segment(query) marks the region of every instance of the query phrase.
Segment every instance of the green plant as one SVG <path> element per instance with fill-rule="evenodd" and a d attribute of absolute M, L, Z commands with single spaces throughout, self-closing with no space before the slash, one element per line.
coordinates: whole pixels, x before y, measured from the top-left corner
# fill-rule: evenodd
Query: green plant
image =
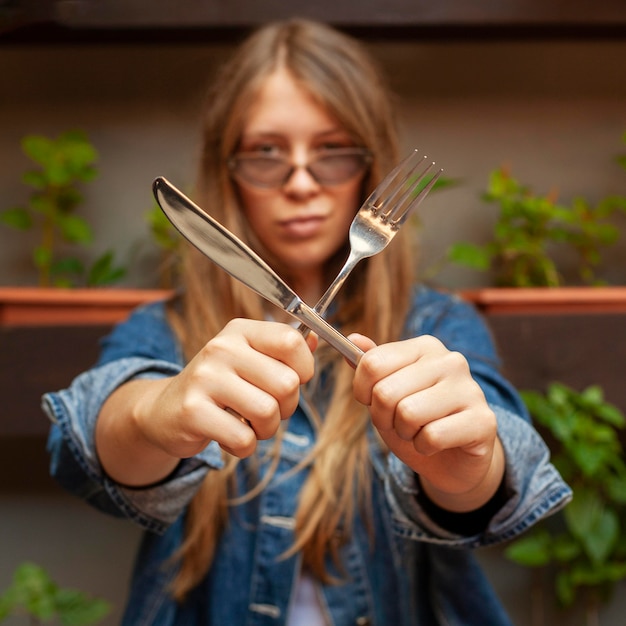
<path fill-rule="evenodd" d="M 55 620 L 66 626 L 79 626 L 97 623 L 110 612 L 110 604 L 99 598 L 95 598 L 75 589 L 60 588 L 42 567 L 28 562 L 19 566 L 14 573 L 12 585 L 0 595 L 0 623 L 11 616 L 25 615 L 30 617 L 30 623 L 34 625 Z"/>
<path fill-rule="evenodd" d="M 78 280 L 90 286 L 108 284 L 119 280 L 125 275 L 125 269 L 114 266 L 112 251 L 107 251 L 87 269 L 78 257 L 65 253 L 62 246 L 92 243 L 93 233 L 88 223 L 75 212 L 84 200 L 77 184 L 92 181 L 98 173 L 94 165 L 98 154 L 84 133 L 77 131 L 68 131 L 53 139 L 38 135 L 28 135 L 22 139 L 22 150 L 37 166 L 27 171 L 22 178 L 23 182 L 34 189 L 26 206 L 15 206 L 0 212 L 0 221 L 9 226 L 24 231 L 37 229 L 40 235 L 38 244 L 33 251 L 32 258 L 38 273 L 38 281 L 41 286 L 73 286 Z"/>
<path fill-rule="evenodd" d="M 553 462 L 574 492 L 572 502 L 555 516 L 539 523 L 528 533 L 508 546 L 505 555 L 516 563 L 530 567 L 550 567 L 555 573 L 555 593 L 560 605 L 567 607 L 573 604 L 581 591 L 585 592 L 589 623 L 595 623 L 599 606 L 609 598 L 616 583 L 626 578 L 626 468 L 620 436 L 626 424 L 626 419 L 619 409 L 605 400 L 600 386 L 591 386 L 580 393 L 561 383 L 552 383 L 545 394 L 534 391 L 522 392 L 523 399 L 536 422 L 545 428 L 553 439 Z"/>
<path fill-rule="evenodd" d="M 595 272 L 601 260 L 601 250 L 619 240 L 619 228 L 611 221 L 616 211 L 626 212 L 626 196 L 610 196 L 593 205 L 583 198 L 575 198 L 570 206 L 559 204 L 555 193 L 539 195 L 518 181 L 503 167 L 491 172 L 487 189 L 483 197 L 486 202 L 499 204 L 499 214 L 494 228 L 492 240 L 483 245 L 461 242 L 450 247 L 447 254 L 448 261 L 482 271 L 493 271 L 497 286 L 529 287 L 534 286 L 562 286 L 563 278 L 558 266 L 555 253 L 559 248 L 574 251 L 578 259 L 578 279 L 585 284 L 600 284 Z M 626 169 L 626 158 L 618 157 L 617 162 Z"/>

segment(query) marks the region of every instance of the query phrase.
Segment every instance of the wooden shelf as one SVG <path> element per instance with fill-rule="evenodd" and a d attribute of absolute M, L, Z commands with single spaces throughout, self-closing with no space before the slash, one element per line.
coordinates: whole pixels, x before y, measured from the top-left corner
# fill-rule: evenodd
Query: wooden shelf
<path fill-rule="evenodd" d="M 300 16 L 325 21 L 363 38 L 392 39 L 459 39 L 472 38 L 489 39 L 584 38 L 623 39 L 626 35 L 626 6 L 622 0 L 598 0 L 592 4 L 584 0 L 520 0 L 514 3 L 499 3 L 488 0 L 444 0 L 437 2 L 422 0 L 356 0 L 340 3 L 330 0 L 280 2 L 251 0 L 207 0 L 182 4 L 173 0 L 102 0 L 98 2 L 87 0 L 21 0 L 6 3 L 0 15 L 0 44 L 104 43 L 132 43 L 151 44 L 228 41 L 236 40 L 251 28 L 271 20 Z"/>

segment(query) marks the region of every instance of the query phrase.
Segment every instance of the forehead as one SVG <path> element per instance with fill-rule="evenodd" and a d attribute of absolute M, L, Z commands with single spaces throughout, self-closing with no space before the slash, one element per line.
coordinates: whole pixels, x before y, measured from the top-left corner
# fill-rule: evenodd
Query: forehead
<path fill-rule="evenodd" d="M 326 131 L 342 128 L 337 120 L 320 101 L 294 79 L 289 72 L 282 68 L 271 73 L 260 85 L 251 99 L 249 107 L 244 118 L 244 133 L 289 132 L 296 131 L 300 128 L 317 128 Z"/>

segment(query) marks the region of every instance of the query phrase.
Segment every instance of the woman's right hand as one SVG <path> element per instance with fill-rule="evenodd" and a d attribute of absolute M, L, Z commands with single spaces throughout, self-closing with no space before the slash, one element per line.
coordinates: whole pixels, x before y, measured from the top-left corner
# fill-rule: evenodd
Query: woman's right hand
<path fill-rule="evenodd" d="M 97 425 L 96 440 L 99 457 L 106 472 L 117 481 L 130 485 L 148 484 L 163 478 L 173 470 L 180 459 L 195 455 L 213 441 L 232 454 L 242 458 L 254 453 L 257 439 L 270 439 L 278 430 L 281 420 L 290 417 L 297 406 L 300 386 L 312 377 L 314 369 L 313 349 L 316 341 L 315 336 L 307 341 L 292 327 L 278 323 L 236 319 L 228 323 L 220 333 L 210 340 L 178 375 L 168 379 L 131 381 L 118 389 L 103 405 Z"/>

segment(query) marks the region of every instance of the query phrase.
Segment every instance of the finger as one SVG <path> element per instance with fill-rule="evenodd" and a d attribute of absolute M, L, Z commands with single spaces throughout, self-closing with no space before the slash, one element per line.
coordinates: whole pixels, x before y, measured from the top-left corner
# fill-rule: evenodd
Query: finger
<path fill-rule="evenodd" d="M 184 435 L 189 437 L 196 446 L 197 442 L 204 441 L 202 448 L 207 446 L 210 441 L 215 441 L 234 455 L 240 458 L 244 458 L 253 454 L 256 448 L 257 437 L 254 431 L 236 412 L 218 405 L 211 401 L 206 401 L 199 405 L 201 412 L 201 417 L 194 416 L 194 420 L 187 415 Z M 179 455 L 184 458 L 192 454 L 183 454 Z"/>
<path fill-rule="evenodd" d="M 401 372 L 406 367 L 414 364 L 422 358 L 424 352 L 419 349 L 419 345 L 416 340 L 408 340 L 408 341 L 388 343 L 368 350 L 361 359 L 356 371 L 353 387 L 356 400 L 367 406 L 372 406 L 374 387 L 386 378 L 397 372 Z M 385 387 L 381 387 L 382 395 L 387 395 Z"/>
<path fill-rule="evenodd" d="M 432 422 L 466 410 L 474 410 L 480 415 L 482 410 L 487 408 L 484 394 L 456 353 L 449 353 L 435 363 L 427 362 L 427 367 L 420 367 L 420 363 L 405 369 L 406 376 L 392 375 L 375 387 L 372 411 L 382 428 L 389 427 L 390 417 L 393 423 L 393 428 L 401 438 L 408 441 L 414 438 L 419 431 Z M 393 397 L 387 399 L 387 405 L 379 407 L 379 386 L 389 388 L 394 382 Z M 395 398 L 397 399 L 394 411 L 393 406 Z"/>
<path fill-rule="evenodd" d="M 305 339 L 308 346 L 312 354 L 314 354 L 317 349 L 319 342 L 319 338 L 316 334 L 311 332 L 307 335 Z"/>
<path fill-rule="evenodd" d="M 243 382 L 249 383 L 250 387 L 242 385 L 233 392 L 233 407 L 250 420 L 253 416 L 270 418 L 275 415 L 279 420 L 289 418 L 295 410 L 299 399 L 300 386 L 302 381 L 295 371 L 282 363 L 263 355 L 256 354 L 254 359 L 247 360 L 237 364 L 236 372 Z"/>
<path fill-rule="evenodd" d="M 492 446 L 496 436 L 497 430 L 495 415 L 486 407 L 484 411 L 464 410 L 450 414 L 443 418 L 429 422 L 416 433 L 413 439 L 413 446 L 418 453 L 426 456 L 430 456 L 446 450 L 458 449 L 465 454 L 479 458 Z"/>
<path fill-rule="evenodd" d="M 272 415 L 276 407 L 271 399 L 265 395 L 253 394 L 248 386 L 238 386 L 237 377 L 277 400 L 280 417 L 284 419 L 290 417 L 297 405 L 300 385 L 313 375 L 314 360 L 309 347 L 297 331 L 282 324 L 235 320 L 227 325 L 226 329 L 205 346 L 200 376 L 204 381 L 208 394 L 218 398 L 221 406 L 231 406 L 249 420 L 257 402 L 261 415 Z M 235 378 L 227 378 L 229 370 L 235 374 Z M 252 393 L 251 400 L 245 400 Z M 267 407 L 268 401 L 273 406 Z"/>
<path fill-rule="evenodd" d="M 438 340 L 432 341 L 428 338 L 424 341 L 412 341 L 395 344 L 404 349 L 404 354 L 398 355 L 393 350 L 383 367 L 373 374 L 374 379 L 378 378 L 372 388 L 370 402 L 371 411 L 374 422 L 379 430 L 396 429 L 403 439 L 410 440 L 418 429 L 431 420 L 464 407 L 470 402 L 475 402 L 481 399 L 475 394 L 479 388 L 471 378 L 466 360 L 460 354 L 448 351 Z M 395 347 L 392 343 L 387 346 Z M 394 370 L 385 375 L 390 370 Z"/>
<path fill-rule="evenodd" d="M 283 363 L 298 373 L 301 383 L 307 382 L 314 374 L 314 362 L 311 348 L 305 339 L 297 330 L 286 324 L 271 322 L 252 322 L 245 320 L 245 338 L 253 349 Z M 314 346 L 318 339 L 313 338 Z"/>
<path fill-rule="evenodd" d="M 274 436 L 279 427 L 284 412 L 288 418 L 296 408 L 299 395 L 299 386 L 297 382 L 290 397 L 278 399 L 271 390 L 265 389 L 249 382 L 234 373 L 223 377 L 220 381 L 220 389 L 213 392 L 212 399 L 219 407 L 229 412 L 252 429 L 257 439 L 265 440 Z"/>

